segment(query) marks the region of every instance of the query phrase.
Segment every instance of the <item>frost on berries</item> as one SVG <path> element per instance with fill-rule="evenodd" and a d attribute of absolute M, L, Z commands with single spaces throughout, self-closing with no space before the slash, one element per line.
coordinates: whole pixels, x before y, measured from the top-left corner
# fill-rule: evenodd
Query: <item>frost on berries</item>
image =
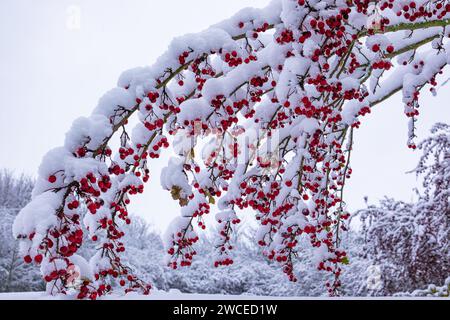
<path fill-rule="evenodd" d="M 218 230 L 214 266 L 233 264 L 233 231 L 240 222 L 243 209 L 251 209 L 260 227 L 256 240 L 267 258 L 278 262 L 291 281 L 298 281 L 295 263 L 302 256 L 301 238 L 307 239 L 316 252 L 317 269 L 329 272 L 330 280 L 326 285 L 330 295 L 339 294 L 341 265 L 348 262 L 347 254 L 342 248 L 341 241 L 348 217 L 343 198 L 345 184 L 351 175 L 350 156 L 355 132 L 375 105 L 402 91 L 405 114 L 410 120 L 408 128 L 408 147 L 415 149 L 415 122 L 419 113 L 419 95 L 424 86 L 436 86 L 439 73 L 449 62 L 448 30 L 450 3 L 440 0 L 321 0 L 274 0 L 268 7 L 261 9 L 246 9 L 200 33 L 176 38 L 152 67 L 138 68 L 122 73 L 116 88 L 105 94 L 91 116 L 77 119 L 67 134 L 64 146 L 50 151 L 43 160 L 31 203 L 21 211 L 14 226 L 14 235 L 21 240 L 21 251 L 26 262 L 40 264 L 49 292 L 55 294 L 75 292 L 79 298 L 97 298 L 117 287 L 126 292 L 137 291 L 149 293 L 150 287 L 137 278 L 120 257 L 125 248 L 121 240 L 130 221 L 127 209 L 133 195 L 142 193 L 150 177 L 148 166 L 173 142 L 176 155 L 162 172 L 161 184 L 181 206 L 181 215 L 170 227 L 166 236 L 168 264 L 174 268 L 189 266 L 196 255 L 197 232 L 205 228 L 204 218 L 216 205 Z M 97 253 L 87 261 L 76 254 L 86 234 L 97 244 Z M 68 270 L 74 265 L 83 265 L 83 280 L 75 285 L 68 281 Z M 118 149 L 110 147 L 111 139 L 117 136 L 121 142 Z M 137 125 L 130 130 L 127 125 L 130 119 L 137 119 Z"/>

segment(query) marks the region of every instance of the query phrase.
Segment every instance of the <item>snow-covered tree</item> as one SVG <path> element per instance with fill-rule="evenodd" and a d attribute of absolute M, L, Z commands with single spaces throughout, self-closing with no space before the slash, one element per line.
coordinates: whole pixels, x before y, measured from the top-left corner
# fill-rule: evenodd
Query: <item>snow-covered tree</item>
<path fill-rule="evenodd" d="M 435 261 L 439 264 L 438 269 L 443 270 L 447 270 L 447 274 L 450 275 L 450 126 L 442 123 L 438 123 L 433 126 L 430 136 L 422 142 L 419 146 L 423 151 L 423 155 L 415 171 L 418 175 L 423 177 L 423 185 L 425 192 L 418 204 L 417 210 L 422 214 L 420 224 L 427 226 L 420 235 L 426 239 L 419 238 L 419 242 L 423 242 L 427 241 L 435 250 L 439 250 L 446 259 L 442 261 Z"/>
<path fill-rule="evenodd" d="M 427 85 L 436 86 L 437 76 L 448 63 L 450 3 L 446 0 L 274 0 L 264 9 L 248 8 L 200 33 L 177 37 L 152 67 L 138 68 L 123 73 L 116 88 L 106 93 L 90 116 L 77 119 L 66 136 L 64 146 L 50 151 L 43 159 L 32 201 L 21 211 L 14 224 L 14 234 L 21 242 L 21 252 L 26 262 L 40 264 L 49 294 L 77 294 L 78 298 L 94 298 L 111 292 L 113 282 L 120 282 L 125 292 L 138 291 L 148 294 L 151 288 L 133 274 L 123 262 L 123 224 L 130 223 L 127 207 L 133 194 L 142 193 L 149 178 L 148 167 L 172 141 L 177 157 L 172 158 L 161 174 L 161 184 L 181 205 L 181 216 L 172 223 L 166 242 L 169 265 L 174 268 L 190 266 L 196 253 L 197 229 L 205 229 L 203 218 L 215 203 L 220 211 L 216 217 L 219 233 L 214 244 L 216 267 L 233 264 L 233 245 L 230 235 L 240 220 L 240 210 L 251 207 L 260 225 L 256 240 L 265 256 L 279 264 L 290 280 L 297 281 L 294 262 L 303 252 L 304 238 L 315 248 L 314 260 L 317 268 L 330 274 L 327 286 L 330 295 L 339 294 L 341 266 L 349 260 L 341 242 L 349 214 L 345 211 L 344 187 L 351 174 L 350 157 L 354 136 L 364 117 L 378 104 L 402 91 L 405 114 L 410 120 L 408 146 L 414 149 L 415 123 L 418 113 L 420 91 Z M 88 262 L 77 254 L 87 233 L 98 249 Z M 84 281 L 75 287 L 68 281 L 73 264 L 80 267 Z M 113 148 L 114 137 L 120 138 L 120 148 Z M 138 124 L 130 130 L 127 125 L 134 119 Z M 87 215 L 80 211 L 84 206 L 88 209 Z"/>
<path fill-rule="evenodd" d="M 34 181 L 29 177 L 23 174 L 19 176 L 15 176 L 13 172 L 1 168 L 0 173 L 0 208 L 4 208 L 20 210 L 22 208 L 31 200 L 31 193 L 34 186 Z"/>
<path fill-rule="evenodd" d="M 409 292 L 432 283 L 442 283 L 450 274 L 450 208 L 449 204 L 450 188 L 450 126 L 440 123 L 433 126 L 430 137 L 424 140 L 418 147 L 423 150 L 423 155 L 415 172 L 423 178 L 424 195 L 419 193 L 419 199 L 414 203 L 407 203 L 390 199 L 382 200 L 378 206 L 372 205 L 357 213 L 363 223 L 362 230 L 365 238 L 366 246 L 364 250 L 367 258 L 381 267 L 383 284 L 375 294 L 390 295 L 399 292 Z"/>
<path fill-rule="evenodd" d="M 16 177 L 12 172 L 4 170 L 0 170 L 0 292 L 21 291 L 31 291 L 42 290 L 44 287 L 42 279 L 38 270 L 29 265 L 25 264 L 19 253 L 18 242 L 12 237 L 12 228 L 13 222 L 20 209 L 28 202 L 30 201 L 31 193 L 34 183 L 29 177 L 23 175 Z"/>

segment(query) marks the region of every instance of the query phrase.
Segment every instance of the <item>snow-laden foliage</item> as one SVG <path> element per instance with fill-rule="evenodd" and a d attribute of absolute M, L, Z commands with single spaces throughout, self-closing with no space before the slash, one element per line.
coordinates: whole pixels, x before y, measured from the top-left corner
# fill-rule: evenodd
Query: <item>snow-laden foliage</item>
<path fill-rule="evenodd" d="M 423 150 L 423 155 L 415 172 L 423 178 L 424 194 L 419 194 L 419 199 L 414 203 L 407 203 L 390 199 L 385 199 L 377 206 L 372 205 L 357 213 L 362 222 L 362 231 L 364 235 L 366 244 L 366 258 L 381 267 L 383 286 L 374 294 L 391 295 L 397 292 L 411 292 L 418 288 L 424 287 L 431 283 L 442 283 L 450 274 L 450 130 L 450 126 L 438 123 L 432 128 L 430 137 L 424 140 L 418 147 Z"/>
<path fill-rule="evenodd" d="M 340 241 L 348 216 L 343 199 L 345 182 L 351 176 L 350 156 L 354 133 L 365 115 L 375 106 L 398 92 L 402 92 L 406 117 L 410 117 L 408 145 L 414 149 L 414 123 L 418 114 L 419 91 L 428 84 L 436 85 L 436 77 L 450 61 L 447 26 L 450 22 L 450 4 L 448 0 L 275 0 L 265 9 L 244 9 L 231 18 L 199 33 L 176 38 L 153 66 L 133 69 L 122 74 L 116 87 L 101 98 L 91 116 L 77 119 L 68 133 L 63 146 L 49 152 L 43 160 L 32 200 L 20 213 L 14 224 L 14 234 L 21 242 L 21 251 L 26 262 L 39 263 L 50 294 L 77 292 L 78 298 L 94 298 L 111 292 L 112 283 L 119 282 L 126 291 L 149 293 L 150 287 L 133 274 L 123 262 L 123 223 L 131 223 L 126 209 L 132 195 L 142 193 L 149 178 L 148 165 L 168 147 L 172 135 L 177 156 L 162 173 L 161 183 L 181 205 L 181 217 L 174 221 L 166 237 L 168 264 L 174 268 L 191 265 L 198 236 L 195 230 L 205 228 L 203 218 L 215 203 L 220 210 L 216 218 L 219 227 L 215 257 L 216 267 L 233 264 L 233 246 L 230 235 L 238 223 L 241 209 L 252 208 L 260 227 L 256 240 L 268 258 L 279 263 L 290 280 L 297 281 L 293 261 L 303 254 L 301 243 L 305 237 L 315 249 L 314 261 L 317 269 L 328 271 L 331 276 L 326 285 L 331 295 L 339 294 L 341 266 L 349 261 Z M 97 251 L 88 261 L 77 254 L 86 234 L 96 243 Z M 84 282 L 73 284 L 70 272 L 75 264 L 81 266 Z M 120 136 L 121 146 L 117 151 L 110 142 L 114 136 Z M 131 119 L 138 119 L 138 124 L 130 130 L 127 125 Z M 83 214 L 82 207 L 88 207 L 88 214 Z"/>

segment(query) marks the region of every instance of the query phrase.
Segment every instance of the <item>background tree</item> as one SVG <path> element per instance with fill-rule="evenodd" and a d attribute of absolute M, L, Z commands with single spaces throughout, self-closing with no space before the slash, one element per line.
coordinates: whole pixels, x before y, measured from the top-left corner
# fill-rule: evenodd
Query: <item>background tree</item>
<path fill-rule="evenodd" d="M 438 123 L 431 129 L 431 135 L 420 144 L 419 148 L 423 150 L 423 155 L 415 171 L 423 180 L 424 194 L 418 194 L 418 200 L 414 203 L 407 203 L 390 199 L 382 200 L 378 206 L 372 205 L 357 213 L 363 224 L 363 233 L 365 238 L 367 258 L 382 267 L 383 285 L 377 293 L 383 295 L 391 295 L 397 292 L 410 292 L 433 283 L 443 283 L 450 274 L 450 212 L 449 208 L 450 182 L 450 126 Z"/>
<path fill-rule="evenodd" d="M 41 276 L 38 270 L 31 265 L 25 264 L 19 253 L 19 244 L 12 236 L 12 228 L 13 222 L 20 209 L 31 200 L 31 193 L 34 183 L 30 177 L 23 175 L 17 177 L 10 171 L 4 170 L 0 170 L 0 265 L 0 292 L 21 291 L 42 291 L 45 287 Z"/>

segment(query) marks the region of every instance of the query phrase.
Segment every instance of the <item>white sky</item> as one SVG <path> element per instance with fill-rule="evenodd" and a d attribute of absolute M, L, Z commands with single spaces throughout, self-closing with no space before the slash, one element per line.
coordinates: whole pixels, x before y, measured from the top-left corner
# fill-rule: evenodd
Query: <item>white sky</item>
<path fill-rule="evenodd" d="M 63 144 L 65 132 L 69 129 L 73 120 L 80 116 L 89 115 L 103 93 L 114 87 L 121 72 L 132 67 L 152 64 L 164 51 L 172 38 L 186 33 L 200 31 L 228 17 L 245 6 L 263 7 L 269 0 L 238 0 L 216 1 L 209 0 L 171 1 L 139 0 L 0 0 L 0 166 L 35 175 L 42 157 L 49 149 Z M 386 195 L 405 200 L 411 200 L 412 190 L 416 185 L 416 176 L 404 174 L 415 166 L 419 155 L 406 148 L 407 119 L 404 115 L 400 96 L 396 95 L 392 100 L 377 107 L 371 115 L 364 119 L 362 126 L 356 133 L 356 143 L 352 161 L 354 174 L 346 190 L 346 200 L 351 210 L 364 206 L 363 198 L 366 194 L 372 202 Z M 170 194 L 159 187 L 159 171 L 165 165 L 163 159 L 152 163 L 153 180 L 148 184 L 144 195 L 134 199 L 133 212 L 146 218 L 162 230 L 178 213 L 178 205 L 171 199 Z M 438 97 L 432 97 L 428 92 L 422 95 L 422 113 L 418 126 L 419 137 L 424 137 L 433 123 L 439 121 L 450 123 L 448 104 L 450 98 L 449 85 L 440 89 Z M 76 15 L 78 9 L 80 13 L 80 28 L 76 28 Z"/>

